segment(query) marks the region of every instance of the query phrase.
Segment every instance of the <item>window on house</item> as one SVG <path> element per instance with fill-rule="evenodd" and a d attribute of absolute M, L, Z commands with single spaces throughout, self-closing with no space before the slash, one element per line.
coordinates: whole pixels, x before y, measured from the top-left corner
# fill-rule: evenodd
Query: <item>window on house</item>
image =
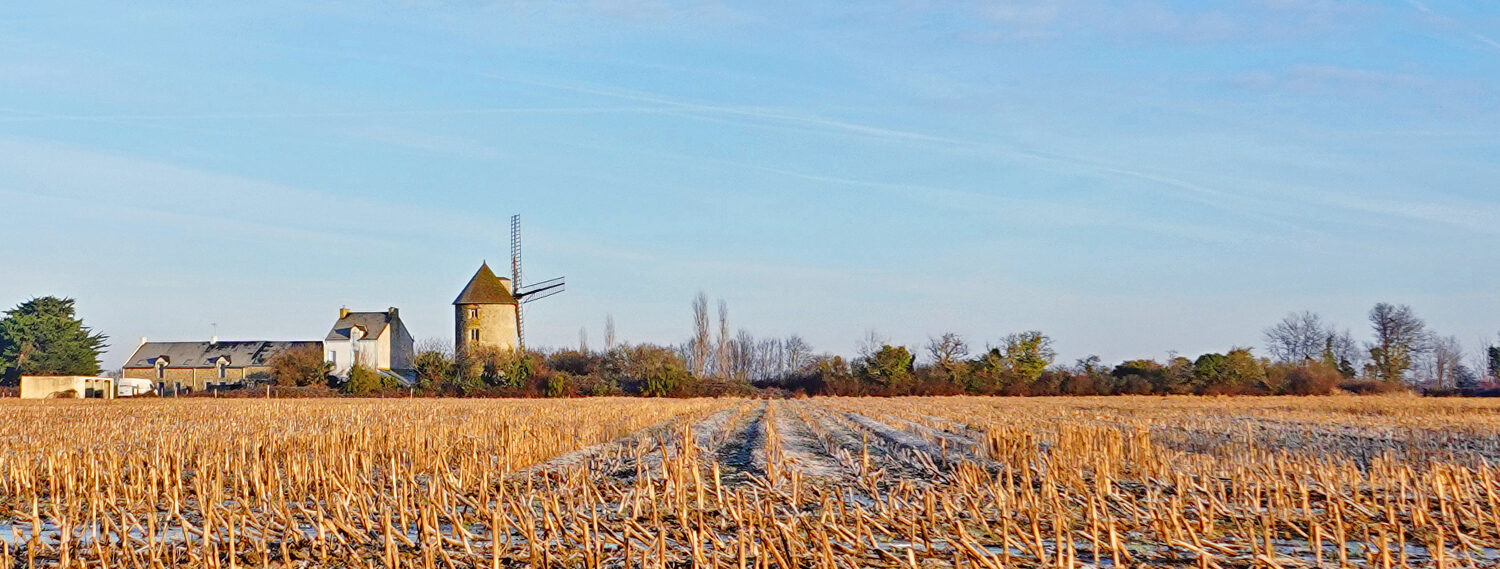
<path fill-rule="evenodd" d="M 337 365 L 337 352 L 331 351 L 327 353 L 327 360 L 329 364 Z"/>
<path fill-rule="evenodd" d="M 480 336 L 480 331 L 477 329 L 471 329 L 470 335 L 471 341 L 478 341 Z"/>
<path fill-rule="evenodd" d="M 468 308 L 468 314 L 469 318 L 478 318 L 478 308 Z"/>

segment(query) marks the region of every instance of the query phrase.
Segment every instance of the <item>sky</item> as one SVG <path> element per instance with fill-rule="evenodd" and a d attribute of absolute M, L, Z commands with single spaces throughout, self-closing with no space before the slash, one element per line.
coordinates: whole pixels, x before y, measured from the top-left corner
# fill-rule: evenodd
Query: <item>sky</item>
<path fill-rule="evenodd" d="M 692 297 L 700 291 L 728 303 L 730 326 L 764 336 L 799 334 L 820 351 L 850 354 L 868 330 L 914 348 L 945 332 L 962 333 L 976 349 L 1031 328 L 1050 334 L 1063 362 L 1095 353 L 1108 361 L 1262 346 L 1261 331 L 1292 311 L 1311 310 L 1366 339 L 1366 313 L 1375 302 L 1409 304 L 1436 330 L 1476 348 L 1500 327 L 1500 3 L 1462 1 L 1255 0 L 740 2 L 653 0 L 576 2 L 13 3 L 0 8 L 0 306 L 47 294 L 73 297 L 85 322 L 111 337 L 105 368 L 118 367 L 143 337 L 159 340 L 321 339 L 343 308 L 374 311 L 396 306 L 416 339 L 452 339 L 452 301 L 482 261 L 508 272 L 508 217 L 522 215 L 526 281 L 566 275 L 567 292 L 527 306 L 529 345 L 573 346 L 583 330 L 597 347 L 610 314 L 623 341 L 676 344 L 690 337 Z"/>

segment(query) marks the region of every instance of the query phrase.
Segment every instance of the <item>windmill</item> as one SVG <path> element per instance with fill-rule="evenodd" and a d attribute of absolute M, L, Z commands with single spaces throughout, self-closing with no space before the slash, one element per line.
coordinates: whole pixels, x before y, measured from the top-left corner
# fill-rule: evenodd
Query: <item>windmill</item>
<path fill-rule="evenodd" d="M 524 350 L 524 334 L 523 305 L 528 303 L 555 295 L 565 290 L 565 277 L 559 277 L 535 283 L 523 285 L 522 275 L 520 219 L 520 215 L 512 215 L 511 220 L 511 262 L 513 295 L 518 302 L 516 309 L 518 345 Z"/>

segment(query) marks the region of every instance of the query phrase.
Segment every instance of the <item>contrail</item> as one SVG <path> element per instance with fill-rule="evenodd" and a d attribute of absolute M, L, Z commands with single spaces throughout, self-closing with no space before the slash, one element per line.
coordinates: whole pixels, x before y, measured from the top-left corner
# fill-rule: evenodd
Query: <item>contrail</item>
<path fill-rule="evenodd" d="M 531 108 L 519 107 L 513 108 L 445 109 L 425 110 L 403 110 L 348 112 L 268 113 L 153 114 L 68 115 L 29 113 L 25 116 L 12 116 L 0 117 L 0 122 L 79 121 L 111 121 L 134 120 L 140 121 L 171 120 L 193 121 L 198 120 L 243 120 L 266 119 L 276 120 L 322 118 L 362 118 L 404 116 L 431 116 L 509 114 L 582 114 L 648 112 L 659 112 L 662 108 L 644 107 L 553 107 Z M 18 113 L 24 111 L 8 110 L 8 112 Z"/>

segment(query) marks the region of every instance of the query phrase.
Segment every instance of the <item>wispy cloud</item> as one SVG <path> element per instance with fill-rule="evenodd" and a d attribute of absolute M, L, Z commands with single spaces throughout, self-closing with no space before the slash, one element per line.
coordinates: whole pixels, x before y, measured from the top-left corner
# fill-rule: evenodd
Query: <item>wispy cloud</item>
<path fill-rule="evenodd" d="M 0 189 L 8 193 L 70 204 L 62 210 L 88 216 L 91 220 L 146 218 L 164 222 L 150 227 L 177 228 L 187 235 L 229 236 L 325 246 L 377 243 L 389 246 L 401 245 L 403 238 L 431 237 L 432 232 L 475 221 L 463 215 L 389 203 L 367 197 L 334 196 L 312 189 L 291 187 L 237 176 L 210 172 L 132 156 L 77 148 L 31 139 L 0 137 Z M 381 231 L 371 231 L 365 220 L 385 217 L 395 210 L 415 223 L 383 225 Z"/>
<path fill-rule="evenodd" d="M 997 2 L 974 2 L 969 9 L 993 27 L 988 38 L 1007 41 L 1027 41 L 1068 39 L 1102 39 L 1131 42 L 1153 38 L 1199 41 L 1213 41 L 1276 38 L 1320 33 L 1343 26 L 1347 20 L 1367 10 L 1362 4 L 1343 0 L 1260 0 L 1224 8 L 1218 3 L 1176 3 L 1157 1 L 1113 2 L 1106 0 L 1004 0 Z"/>
<path fill-rule="evenodd" d="M 1458 31 L 1460 36 L 1466 36 L 1481 45 L 1491 49 L 1500 50 L 1500 43 L 1484 34 L 1475 30 L 1465 22 L 1459 19 L 1448 16 L 1433 9 L 1425 3 L 1419 0 L 1405 0 L 1408 4 L 1439 26 Z"/>
<path fill-rule="evenodd" d="M 1303 222 L 1300 215 L 1289 214 L 1285 206 L 1288 199 L 1314 206 L 1338 208 L 1348 213 L 1403 217 L 1411 221 L 1491 234 L 1500 229 L 1466 221 L 1468 215 L 1450 215 L 1456 210 L 1444 208 L 1435 209 L 1426 202 L 1395 202 L 1389 207 L 1372 209 L 1355 198 L 1324 198 L 1319 196 L 1345 196 L 1345 192 L 1327 187 L 1318 192 L 1280 193 L 1257 189 L 1253 180 L 1232 186 L 1220 186 L 1193 180 L 1193 173 L 1174 171 L 1161 165 L 1122 165 L 1100 158 L 1059 151 L 1025 150 L 1003 143 L 979 141 L 827 118 L 785 110 L 705 104 L 649 93 L 550 82 L 520 81 L 533 85 L 624 100 L 651 103 L 709 119 L 730 117 L 744 120 L 740 124 L 758 126 L 766 123 L 797 125 L 860 137 L 945 150 L 987 154 L 995 157 L 1047 166 L 1059 172 L 1090 172 L 1103 177 L 1136 181 L 1204 206 L 1270 226 L 1291 229 Z M 1419 76 L 1373 72 L 1329 66 L 1305 66 L 1294 69 L 1292 81 L 1307 85 L 1331 82 L 1356 82 L 1380 84 L 1422 85 L 1428 80 Z M 1174 231 L 1169 223 L 1161 227 L 1165 231 Z"/>

